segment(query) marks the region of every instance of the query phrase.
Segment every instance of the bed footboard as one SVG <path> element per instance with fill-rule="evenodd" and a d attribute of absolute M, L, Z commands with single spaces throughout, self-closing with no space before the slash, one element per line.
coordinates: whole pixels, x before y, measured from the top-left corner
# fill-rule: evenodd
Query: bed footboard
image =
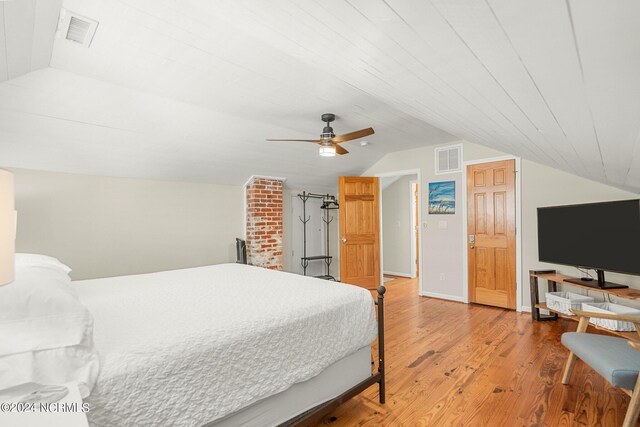
<path fill-rule="evenodd" d="M 385 377 L 384 344 L 385 340 L 384 321 L 384 295 L 387 289 L 382 285 L 377 289 L 378 297 L 377 301 L 378 315 L 378 350 L 379 360 L 378 373 L 380 374 L 379 385 L 379 400 L 381 404 L 385 404 Z"/>
<path fill-rule="evenodd" d="M 335 398 L 328 401 L 282 424 L 281 426 L 294 426 L 298 427 L 314 425 L 320 421 L 323 417 L 332 412 L 342 404 L 371 386 L 377 383 L 379 387 L 379 403 L 385 404 L 385 375 L 384 344 L 385 340 L 384 323 L 384 295 L 386 291 L 385 285 L 380 285 L 377 289 L 377 299 L 376 304 L 377 308 L 378 334 L 378 370 L 368 378 L 364 380 Z"/>

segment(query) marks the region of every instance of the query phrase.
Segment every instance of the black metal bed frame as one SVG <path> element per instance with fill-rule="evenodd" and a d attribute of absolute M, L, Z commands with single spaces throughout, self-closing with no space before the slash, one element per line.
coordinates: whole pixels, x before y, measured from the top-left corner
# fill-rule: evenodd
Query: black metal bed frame
<path fill-rule="evenodd" d="M 379 403 L 385 404 L 385 371 L 384 348 L 384 293 L 387 291 L 383 284 L 377 288 L 377 300 L 375 303 L 377 307 L 378 337 L 378 357 L 379 359 L 378 370 L 369 377 L 338 396 L 311 409 L 291 419 L 280 425 L 280 427 L 302 427 L 316 424 L 325 416 L 332 412 L 342 404 L 359 394 L 372 385 L 377 383 L 379 387 Z"/>

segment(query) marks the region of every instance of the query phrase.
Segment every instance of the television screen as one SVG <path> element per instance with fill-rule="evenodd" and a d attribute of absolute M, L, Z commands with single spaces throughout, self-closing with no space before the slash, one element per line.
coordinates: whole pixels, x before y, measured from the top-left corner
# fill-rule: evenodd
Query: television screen
<path fill-rule="evenodd" d="M 540 261 L 631 274 L 640 275 L 640 200 L 620 201 L 538 208 L 538 248 Z"/>

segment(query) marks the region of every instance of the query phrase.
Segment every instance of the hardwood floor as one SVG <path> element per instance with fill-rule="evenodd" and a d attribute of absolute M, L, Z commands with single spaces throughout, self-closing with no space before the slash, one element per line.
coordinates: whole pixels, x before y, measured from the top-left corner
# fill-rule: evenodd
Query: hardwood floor
<path fill-rule="evenodd" d="M 388 290 L 385 299 L 387 381 L 387 404 L 378 404 L 378 389 L 374 386 L 340 407 L 319 425 L 347 426 L 618 426 L 622 424 L 629 400 L 625 393 L 612 387 L 600 376 L 579 360 L 573 375 L 571 385 L 563 386 L 560 382 L 563 367 L 568 353 L 559 341 L 562 332 L 575 330 L 576 323 L 565 320 L 532 323 L 530 314 L 476 305 L 469 305 L 417 296 L 417 280 L 399 278 L 386 284 Z"/>

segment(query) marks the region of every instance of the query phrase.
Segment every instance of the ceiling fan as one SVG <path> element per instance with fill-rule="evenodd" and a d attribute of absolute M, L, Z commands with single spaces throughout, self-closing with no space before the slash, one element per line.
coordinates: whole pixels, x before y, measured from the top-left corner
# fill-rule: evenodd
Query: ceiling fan
<path fill-rule="evenodd" d="M 373 128 L 368 128 L 341 135 L 337 136 L 333 133 L 333 129 L 329 124 L 334 121 L 336 117 L 334 113 L 326 113 L 321 116 L 322 121 L 326 123 L 319 140 L 291 139 L 267 139 L 267 141 L 283 141 L 306 142 L 316 143 L 320 145 L 319 152 L 320 156 L 335 156 L 336 154 L 343 155 L 348 153 L 348 151 L 338 144 L 341 143 L 361 138 L 374 134 Z"/>

